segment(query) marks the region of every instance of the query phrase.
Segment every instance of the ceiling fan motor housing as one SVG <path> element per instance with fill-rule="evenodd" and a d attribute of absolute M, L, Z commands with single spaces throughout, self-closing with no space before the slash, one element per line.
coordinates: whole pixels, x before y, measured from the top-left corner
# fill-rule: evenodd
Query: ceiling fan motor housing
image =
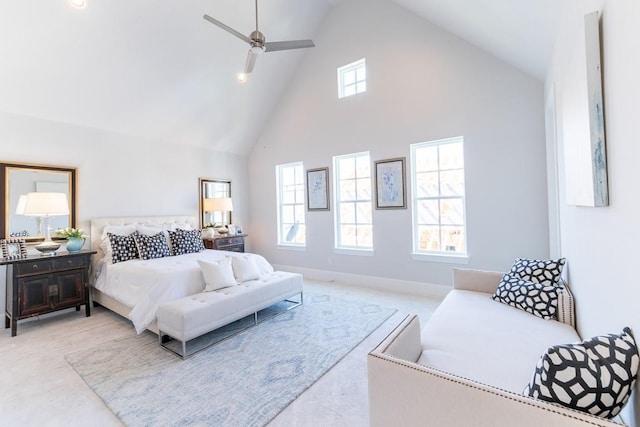
<path fill-rule="evenodd" d="M 265 38 L 264 34 L 257 30 L 252 32 L 249 36 L 251 41 L 250 45 L 252 53 L 259 54 L 265 52 Z"/>

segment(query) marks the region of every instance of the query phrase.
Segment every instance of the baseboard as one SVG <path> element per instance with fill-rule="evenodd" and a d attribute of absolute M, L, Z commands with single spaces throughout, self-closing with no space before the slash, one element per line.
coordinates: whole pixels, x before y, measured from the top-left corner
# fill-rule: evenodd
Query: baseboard
<path fill-rule="evenodd" d="M 389 291 L 422 296 L 443 298 L 452 288 L 445 285 L 408 281 L 390 278 L 378 277 L 316 269 L 284 265 L 273 265 L 276 270 L 298 273 L 309 279 L 370 288 L 380 290 Z"/>

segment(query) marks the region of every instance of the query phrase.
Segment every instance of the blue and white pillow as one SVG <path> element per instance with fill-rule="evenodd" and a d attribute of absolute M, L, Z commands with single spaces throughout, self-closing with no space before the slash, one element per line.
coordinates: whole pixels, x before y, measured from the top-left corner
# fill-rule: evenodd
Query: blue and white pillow
<path fill-rule="evenodd" d="M 111 233 L 107 233 L 111 248 L 112 262 L 117 263 L 139 258 L 139 255 L 133 234 L 127 235 L 119 235 Z"/>
<path fill-rule="evenodd" d="M 539 359 L 530 383 L 524 388 L 523 395 L 556 403 L 576 410 L 607 418 L 614 418 L 628 401 L 636 381 L 640 362 L 637 345 L 630 329 L 625 327 L 620 335 L 613 334 L 593 337 L 580 343 L 559 345 L 552 347 Z"/>
<path fill-rule="evenodd" d="M 169 237 L 171 241 L 171 245 L 174 255 L 179 255 L 199 252 L 205 250 L 205 248 L 201 234 L 201 230 L 191 230 L 177 229 L 174 231 L 169 231 Z"/>
<path fill-rule="evenodd" d="M 145 260 L 166 257 L 171 255 L 167 240 L 164 231 L 153 235 L 147 235 L 135 232 L 133 236 L 139 255 L 140 259 Z"/>
<path fill-rule="evenodd" d="M 558 299 L 560 288 L 553 285 L 545 285 L 521 279 L 514 277 L 509 274 L 505 274 L 491 299 L 524 311 L 546 320 L 555 319 L 557 315 Z"/>
<path fill-rule="evenodd" d="M 566 262 L 566 258 L 561 258 L 553 260 L 541 260 L 521 258 L 516 258 L 509 274 L 513 277 L 517 277 L 519 279 L 544 285 L 551 285 L 562 286 L 561 279 L 562 270 Z"/>

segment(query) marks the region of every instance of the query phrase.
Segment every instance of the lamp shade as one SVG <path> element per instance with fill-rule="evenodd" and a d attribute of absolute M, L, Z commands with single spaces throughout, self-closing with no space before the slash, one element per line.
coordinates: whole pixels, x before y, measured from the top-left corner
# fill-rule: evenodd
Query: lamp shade
<path fill-rule="evenodd" d="M 26 203 L 27 198 L 27 194 L 22 194 L 21 196 L 20 194 L 15 214 L 20 215 L 24 215 L 24 211 Z"/>
<path fill-rule="evenodd" d="M 69 204 L 65 193 L 36 192 L 31 192 L 26 195 L 26 202 L 25 200 L 23 215 L 32 216 L 54 216 L 69 215 Z"/>
<path fill-rule="evenodd" d="M 203 211 L 208 212 L 217 212 L 219 211 L 224 212 L 228 212 L 233 211 L 233 206 L 231 198 L 208 198 L 203 200 Z"/>

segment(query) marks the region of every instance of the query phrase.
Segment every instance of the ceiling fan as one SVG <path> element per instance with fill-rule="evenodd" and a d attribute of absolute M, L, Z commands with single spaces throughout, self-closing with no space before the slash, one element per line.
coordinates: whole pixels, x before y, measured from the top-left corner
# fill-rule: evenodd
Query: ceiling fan
<path fill-rule="evenodd" d="M 263 33 L 258 30 L 258 0 L 255 0 L 256 20 L 256 29 L 247 36 L 244 35 L 234 29 L 215 19 L 205 14 L 204 19 L 232 34 L 249 44 L 250 46 L 244 70 L 244 74 L 248 74 L 252 72 L 254 67 L 257 55 L 267 52 L 296 49 L 315 47 L 313 40 L 295 40 L 285 41 L 267 42 Z"/>

